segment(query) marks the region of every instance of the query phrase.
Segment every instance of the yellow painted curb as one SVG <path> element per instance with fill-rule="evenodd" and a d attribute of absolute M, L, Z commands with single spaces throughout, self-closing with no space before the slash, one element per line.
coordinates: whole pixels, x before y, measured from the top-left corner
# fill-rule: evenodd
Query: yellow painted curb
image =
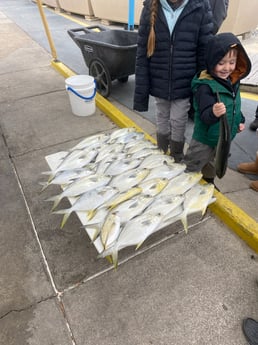
<path fill-rule="evenodd" d="M 258 223 L 241 209 L 222 194 L 215 189 L 214 195 L 216 198 L 216 202 L 210 205 L 209 209 L 216 215 L 231 229 L 255 251 L 258 253 Z M 133 127 L 140 131 L 145 133 L 145 138 L 155 143 L 156 143 L 156 140 L 144 131 L 106 99 L 97 93 L 96 98 L 96 106 L 119 127 Z M 76 74 L 60 62 L 52 60 L 51 65 L 62 75 L 66 78 Z M 253 100 L 258 100 L 258 96 L 247 93 L 241 93 L 241 96 Z"/>
<path fill-rule="evenodd" d="M 245 98 L 251 100 L 258 101 L 258 95 L 256 94 L 254 94 L 246 92 L 241 92 L 240 95 L 241 93 L 241 98 Z"/>
<path fill-rule="evenodd" d="M 230 228 L 241 238 L 253 249 L 258 253 L 258 223 L 240 208 L 232 202 L 219 192 L 215 190 L 214 195 L 216 198 L 216 202 L 210 205 L 209 209 L 215 214 Z"/>

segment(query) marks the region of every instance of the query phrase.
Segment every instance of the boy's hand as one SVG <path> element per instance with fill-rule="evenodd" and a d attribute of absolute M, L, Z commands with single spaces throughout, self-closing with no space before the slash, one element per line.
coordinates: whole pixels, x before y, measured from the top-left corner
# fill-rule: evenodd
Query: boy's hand
<path fill-rule="evenodd" d="M 240 123 L 239 126 L 238 133 L 243 131 L 245 128 L 245 124 L 244 123 Z"/>
<path fill-rule="evenodd" d="M 226 108 L 224 104 L 225 103 L 219 102 L 221 103 L 215 103 L 213 106 L 212 111 L 213 109 L 213 113 L 216 117 L 220 117 L 226 113 Z"/>

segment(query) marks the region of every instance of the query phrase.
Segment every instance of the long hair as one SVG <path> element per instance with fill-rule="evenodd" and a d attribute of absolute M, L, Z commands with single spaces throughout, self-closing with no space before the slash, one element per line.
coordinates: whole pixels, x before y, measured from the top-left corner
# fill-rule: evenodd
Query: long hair
<path fill-rule="evenodd" d="M 156 20 L 158 9 L 158 1 L 160 0 L 152 0 L 150 11 L 150 29 L 147 46 L 147 56 L 150 57 L 153 55 L 155 48 L 155 32 L 154 28 Z"/>

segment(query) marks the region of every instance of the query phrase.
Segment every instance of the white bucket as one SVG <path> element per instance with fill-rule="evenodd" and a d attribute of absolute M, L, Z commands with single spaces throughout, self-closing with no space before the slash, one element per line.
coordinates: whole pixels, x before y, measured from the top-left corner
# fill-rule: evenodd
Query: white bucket
<path fill-rule="evenodd" d="M 85 116 L 94 115 L 96 108 L 95 101 L 96 89 L 96 85 L 93 77 L 88 75 L 75 75 L 70 77 L 65 80 L 66 85 L 66 89 L 68 93 L 73 114 L 79 116 Z"/>

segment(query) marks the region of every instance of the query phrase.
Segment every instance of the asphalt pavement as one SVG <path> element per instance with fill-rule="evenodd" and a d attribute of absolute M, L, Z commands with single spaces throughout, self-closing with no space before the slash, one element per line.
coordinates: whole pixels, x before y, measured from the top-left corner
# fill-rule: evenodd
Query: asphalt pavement
<path fill-rule="evenodd" d="M 217 202 L 202 219 L 197 215 L 191 219 L 189 231 L 186 235 L 181 224 L 177 223 L 151 237 L 137 253 L 132 247 L 121 251 L 117 270 L 105 259 L 98 259 L 96 250 L 75 214 L 71 215 L 64 229 L 60 230 L 60 217 L 51 214 L 49 203 L 44 199 L 60 192 L 59 186 L 51 186 L 41 194 L 39 182 L 45 178 L 40 173 L 48 169 L 45 156 L 70 148 L 85 137 L 98 133 L 109 132 L 118 128 L 119 121 L 132 121 L 153 137 L 155 132 L 153 123 L 135 113 L 114 99 L 111 103 L 97 96 L 97 111 L 93 116 L 79 117 L 72 114 L 63 76 L 52 67 L 50 54 L 8 17 L 0 6 L 0 69 L 1 79 L 0 108 L 0 198 L 1 202 L 0 219 L 0 247 L 1 257 L 0 286 L 0 344 L 16 345 L 71 345 L 99 344 L 104 345 L 145 345 L 149 344 L 162 345 L 242 345 L 246 344 L 241 328 L 241 320 L 247 316 L 258 319 L 258 254 L 250 246 L 257 248 L 257 193 L 249 189 L 249 179 L 233 170 L 228 169 L 226 176 L 217 182 L 220 192 L 216 192 Z M 240 237 L 249 237 L 249 246 Z M 64 200 L 62 206 L 68 206 L 68 201 Z"/>

